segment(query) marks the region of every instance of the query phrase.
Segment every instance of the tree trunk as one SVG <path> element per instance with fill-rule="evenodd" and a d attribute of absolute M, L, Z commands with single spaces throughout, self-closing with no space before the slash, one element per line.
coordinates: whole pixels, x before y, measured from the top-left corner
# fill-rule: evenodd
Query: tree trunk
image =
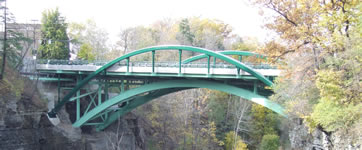
<path fill-rule="evenodd" d="M 238 115 L 239 115 L 236 126 L 234 140 L 233 150 L 237 149 L 236 148 L 237 140 L 238 133 L 240 128 L 240 123 L 242 119 L 244 116 L 245 111 L 247 110 L 250 105 L 247 103 L 241 98 L 240 99 L 240 105 L 239 105 L 240 107 L 242 103 L 242 110 L 241 108 L 239 112 L 238 110 Z"/>

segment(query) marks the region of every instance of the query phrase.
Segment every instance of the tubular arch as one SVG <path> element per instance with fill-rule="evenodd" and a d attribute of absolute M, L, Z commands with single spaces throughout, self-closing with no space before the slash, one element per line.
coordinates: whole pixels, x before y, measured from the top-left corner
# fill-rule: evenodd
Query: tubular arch
<path fill-rule="evenodd" d="M 85 123 L 90 120 L 95 116 L 108 108 L 119 103 L 121 103 L 133 96 L 147 92 L 158 90 L 174 88 L 182 89 L 183 88 L 205 88 L 222 91 L 227 93 L 232 94 L 251 101 L 261 105 L 268 108 L 277 113 L 285 117 L 284 108 L 277 104 L 271 101 L 264 97 L 247 90 L 237 87 L 230 85 L 219 83 L 214 81 L 194 80 L 170 80 L 166 81 L 157 82 L 149 84 L 127 91 L 112 98 L 99 105 L 84 115 L 77 121 L 72 126 L 79 127 Z"/>
<path fill-rule="evenodd" d="M 227 50 L 225 51 L 216 52 L 218 53 L 226 55 L 230 55 L 247 56 L 255 56 L 261 58 L 266 58 L 266 57 L 257 53 L 246 51 Z M 199 54 L 201 55 L 197 55 L 187 59 L 182 62 L 184 64 L 191 63 L 191 62 L 206 58 L 207 58 L 207 55 L 205 54 Z"/>
<path fill-rule="evenodd" d="M 107 119 L 105 120 L 103 124 L 99 125 L 96 126 L 96 130 L 99 131 L 100 131 L 106 128 L 110 125 L 116 120 L 120 117 L 138 107 L 148 102 L 165 95 L 176 92 L 184 90 L 190 89 L 192 88 L 174 88 L 170 89 L 163 89 L 159 90 L 154 94 L 150 94 L 143 96 L 138 97 L 131 100 L 128 105 L 125 106 L 109 115 Z"/>

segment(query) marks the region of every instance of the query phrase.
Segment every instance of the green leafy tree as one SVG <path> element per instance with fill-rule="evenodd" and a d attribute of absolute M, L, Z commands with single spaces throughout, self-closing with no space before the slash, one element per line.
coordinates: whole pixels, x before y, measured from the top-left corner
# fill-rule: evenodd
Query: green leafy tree
<path fill-rule="evenodd" d="M 359 48 L 362 44 L 351 44 L 355 45 L 351 47 L 339 56 L 327 58 L 326 68 L 318 72 L 316 81 L 316 85 L 320 93 L 320 99 L 318 104 L 314 108 L 310 116 L 310 122 L 312 128 L 313 124 L 322 126 L 327 131 L 335 131 L 341 129 L 345 130 L 357 123 L 361 122 L 362 108 L 362 91 L 360 87 L 362 85 L 362 81 L 358 78 L 362 75 L 361 71 L 362 61 L 362 53 Z M 358 40 L 354 42 L 360 41 Z"/>
<path fill-rule="evenodd" d="M 262 51 L 268 55 L 271 60 L 278 60 L 286 71 L 283 77 L 274 85 L 276 95 L 271 98 L 280 102 L 284 102 L 292 117 L 304 118 L 311 128 L 319 127 L 323 131 L 346 131 L 350 137 L 357 134 L 362 130 L 350 132 L 351 127 L 356 126 L 361 123 L 361 102 L 362 104 L 360 87 L 362 84 L 360 79 L 361 73 L 361 25 L 362 21 L 361 16 L 362 4 L 357 0 L 325 1 L 313 0 L 305 1 L 283 0 L 257 0 L 254 2 L 261 6 L 268 8 L 276 13 L 265 27 L 276 32 L 278 36 L 278 40 L 273 40 L 267 43 Z"/>
<path fill-rule="evenodd" d="M 85 25 L 85 32 L 83 42 L 89 43 L 94 49 L 93 50 L 95 57 L 96 60 L 104 60 L 106 59 L 106 55 L 109 51 L 109 49 L 107 45 L 108 37 L 108 33 L 103 29 L 98 27 L 95 21 L 93 20 L 87 20 L 86 24 Z"/>
<path fill-rule="evenodd" d="M 78 53 L 80 49 L 80 47 L 83 43 L 85 38 L 85 35 L 86 25 L 84 24 L 72 22 L 68 24 L 68 33 L 67 33 L 69 37 L 70 41 L 72 45 L 72 47 L 71 51 L 75 53 Z"/>
<path fill-rule="evenodd" d="M 191 32 L 190 23 L 189 24 L 189 19 L 185 18 L 184 20 L 183 18 L 179 24 L 179 31 L 180 31 L 182 36 L 180 37 L 179 38 L 179 42 L 180 40 L 181 44 L 186 45 L 192 45 L 194 41 L 195 36 L 194 33 Z"/>
<path fill-rule="evenodd" d="M 230 26 L 221 21 L 217 20 L 209 19 L 202 19 L 198 17 L 195 17 L 191 18 L 186 18 L 181 20 L 178 24 L 179 32 L 177 38 L 178 41 L 182 44 L 190 45 L 215 50 L 221 50 L 225 49 L 224 42 L 225 38 L 227 38 L 232 30 Z M 192 56 L 195 53 L 191 53 Z"/>
<path fill-rule="evenodd" d="M 60 12 L 56 9 L 54 10 L 50 10 L 43 12 L 42 25 L 41 30 L 42 42 L 39 48 L 39 58 L 44 59 L 69 59 L 69 40 L 66 30 L 67 32 L 67 25 L 63 17 L 61 17 Z"/>
<path fill-rule="evenodd" d="M 216 131 L 216 137 L 219 139 L 223 139 L 224 137 L 225 132 L 232 130 L 234 130 L 235 115 L 236 115 L 233 110 L 238 109 L 236 104 L 234 103 L 240 99 L 235 100 L 233 96 L 224 92 L 209 90 L 208 89 L 209 93 L 208 92 L 209 97 L 207 102 L 208 106 L 208 120 L 214 122 L 217 128 Z"/>
<path fill-rule="evenodd" d="M 248 150 L 247 146 L 248 145 L 244 143 L 240 137 L 241 136 L 237 136 L 235 140 L 235 132 L 233 131 L 231 131 L 225 134 L 225 146 L 224 144 L 225 150 Z"/>
<path fill-rule="evenodd" d="M 92 52 L 95 58 L 95 60 L 106 60 L 109 54 L 109 47 L 107 46 L 108 34 L 104 29 L 98 27 L 95 21 L 90 19 L 89 19 L 84 23 L 79 23 L 73 22 L 69 24 L 69 29 L 68 33 L 70 38 L 73 45 L 72 50 L 75 53 L 79 53 L 80 49 L 80 48 L 83 44 L 87 44 L 93 48 Z"/>
<path fill-rule="evenodd" d="M 277 115 L 269 109 L 261 105 L 257 104 L 252 104 L 251 112 L 253 128 L 252 132 L 253 134 L 253 139 L 254 139 L 256 143 L 260 143 L 264 135 L 271 134 L 277 134 L 277 123 L 278 125 Z"/>
<path fill-rule="evenodd" d="M 78 59 L 79 58 L 83 60 L 91 60 L 89 61 L 95 60 L 95 56 L 93 50 L 93 49 L 90 44 L 86 43 L 85 43 L 81 45 L 80 48 L 78 55 Z"/>
<path fill-rule="evenodd" d="M 278 150 L 279 148 L 279 136 L 274 134 L 266 134 L 268 135 L 264 135 L 261 142 L 260 147 L 261 150 Z"/>
<path fill-rule="evenodd" d="M 196 17 L 190 19 L 190 23 L 191 31 L 194 35 L 195 37 L 193 41 L 193 45 L 196 46 L 214 50 L 222 50 L 225 48 L 223 43 L 226 37 L 228 37 L 232 30 L 232 29 L 229 25 L 224 23 L 224 22 L 217 20 L 207 19 L 203 19 Z"/>

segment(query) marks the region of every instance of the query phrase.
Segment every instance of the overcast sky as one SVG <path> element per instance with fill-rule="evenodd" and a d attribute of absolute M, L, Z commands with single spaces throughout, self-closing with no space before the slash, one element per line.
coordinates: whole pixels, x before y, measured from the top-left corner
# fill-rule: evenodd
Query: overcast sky
<path fill-rule="evenodd" d="M 104 28 L 110 35 L 113 43 L 116 36 L 119 32 L 121 28 L 140 25 L 148 26 L 158 20 L 161 20 L 167 18 L 175 19 L 187 17 L 199 16 L 203 18 L 217 19 L 225 22 L 233 27 L 234 32 L 242 36 L 256 37 L 261 41 L 265 41 L 268 37 L 267 32 L 261 27 L 263 23 L 263 18 L 258 13 L 258 9 L 247 4 L 246 0 L 105 0 L 101 1 L 91 0 L 7 0 L 9 9 L 15 16 L 18 23 L 31 23 L 31 20 L 41 20 L 41 14 L 44 10 L 51 9 L 58 7 L 62 15 L 66 17 L 67 22 L 84 22 L 88 19 L 93 19 L 99 27 Z"/>

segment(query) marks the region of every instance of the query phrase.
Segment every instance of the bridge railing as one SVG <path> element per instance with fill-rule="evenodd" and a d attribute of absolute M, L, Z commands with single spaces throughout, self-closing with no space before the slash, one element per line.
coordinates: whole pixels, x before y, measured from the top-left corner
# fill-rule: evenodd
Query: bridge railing
<path fill-rule="evenodd" d="M 37 62 L 35 63 L 39 64 L 43 64 L 58 65 L 91 65 L 102 66 L 108 63 L 110 61 L 100 60 L 95 61 L 83 60 L 61 60 L 49 59 L 51 60 L 43 59 L 39 59 L 35 61 Z"/>
<path fill-rule="evenodd" d="M 60 65 L 89 65 L 102 66 L 108 63 L 108 61 L 102 60 L 93 61 L 83 60 L 48 60 L 40 59 L 35 62 L 38 64 Z M 252 68 L 257 69 L 278 69 L 276 68 L 278 67 L 269 65 L 270 64 L 256 63 L 244 62 L 244 64 Z M 205 62 L 191 62 L 193 63 L 182 64 L 180 65 L 184 68 L 207 68 L 208 64 Z M 179 63 L 177 62 L 155 62 L 155 67 L 170 67 L 175 68 L 179 67 Z M 136 62 L 131 62 L 130 61 L 129 66 L 138 67 L 152 67 L 152 62 L 144 61 L 138 61 Z M 232 69 L 237 68 L 233 65 L 222 63 L 216 63 L 214 64 L 210 64 L 210 67 L 215 68 L 228 68 Z M 127 62 L 125 61 L 121 61 L 117 64 L 120 66 L 127 66 Z"/>

